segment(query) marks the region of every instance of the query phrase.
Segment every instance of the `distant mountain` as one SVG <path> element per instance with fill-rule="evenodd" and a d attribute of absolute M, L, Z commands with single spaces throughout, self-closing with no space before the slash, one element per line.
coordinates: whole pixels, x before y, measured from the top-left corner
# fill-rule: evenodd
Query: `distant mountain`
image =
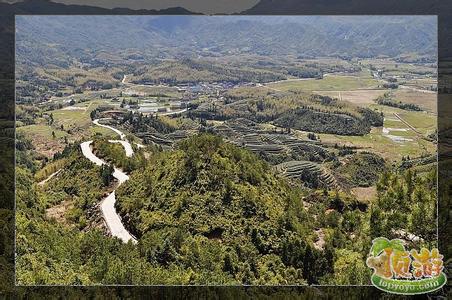
<path fill-rule="evenodd" d="M 438 54 L 441 59 L 450 59 L 452 55 L 452 15 L 452 8 L 449 1 L 439 0 L 422 1 L 416 0 L 386 0 L 382 1 L 368 0 L 260 0 L 257 4 L 241 13 L 243 15 L 295 15 L 299 14 L 308 15 L 389 15 L 437 15 L 441 21 L 438 24 L 438 39 L 440 43 L 438 47 Z"/>
<path fill-rule="evenodd" d="M 55 61 L 54 55 L 62 54 L 79 56 L 94 51 L 106 51 L 110 53 L 123 49 L 133 49 L 162 56 L 169 55 L 193 55 L 207 51 L 220 54 L 231 53 L 246 53 L 266 55 L 369 57 L 381 55 L 394 56 L 410 53 L 436 58 L 436 18 L 423 16 L 410 17 L 364 16 L 359 17 L 321 16 L 294 17 L 284 16 L 18 16 L 16 25 L 18 58 L 25 57 L 30 60 L 29 54 L 40 60 L 48 59 Z"/>
<path fill-rule="evenodd" d="M 374 15 L 378 14 L 382 14 L 386 15 L 390 14 L 397 15 L 417 14 L 421 13 L 434 15 L 441 11 L 444 12 L 447 10 L 447 1 L 433 0 L 429 1 L 407 0 L 387 0 L 383 1 L 367 0 L 260 0 L 256 5 L 249 9 L 242 12 L 242 14 L 283 14 L 287 15 L 302 14 L 331 14 L 338 15 L 342 14 L 346 15 L 355 14 L 359 14 L 363 15 L 370 14 Z"/>
<path fill-rule="evenodd" d="M 182 7 L 177 7 L 159 10 L 149 10 L 143 9 L 137 10 L 125 8 L 120 8 L 108 9 L 99 7 L 84 5 L 68 5 L 61 3 L 56 3 L 49 0 L 26 0 L 24 1 L 10 4 L 8 3 L 0 3 L 0 11 L 4 14 L 58 14 L 81 15 L 96 15 L 100 14 L 104 15 L 119 14 L 151 15 L 156 14 L 179 15 L 184 14 L 196 14 Z"/>

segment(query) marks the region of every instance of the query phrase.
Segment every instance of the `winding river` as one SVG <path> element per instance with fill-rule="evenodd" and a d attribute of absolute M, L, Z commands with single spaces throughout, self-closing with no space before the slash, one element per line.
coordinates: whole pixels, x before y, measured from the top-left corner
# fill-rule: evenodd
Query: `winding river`
<path fill-rule="evenodd" d="M 137 243 L 136 238 L 126 230 L 119 215 L 116 211 L 115 206 L 116 199 L 115 190 L 100 202 L 100 206 L 103 217 L 112 236 L 118 237 L 120 239 L 125 243 L 132 240 L 132 243 Z M 99 119 L 97 119 L 92 122 L 99 126 L 111 129 L 120 136 L 121 140 L 109 140 L 109 142 L 122 144 L 128 157 L 133 155 L 133 149 L 129 142 L 125 138 L 125 134 L 113 127 L 99 123 Z M 92 141 L 88 141 L 80 144 L 83 155 L 90 161 L 99 166 L 106 164 L 106 162 L 94 155 L 91 148 Z M 118 168 L 114 167 L 113 177 L 117 179 L 120 185 L 130 178 Z"/>

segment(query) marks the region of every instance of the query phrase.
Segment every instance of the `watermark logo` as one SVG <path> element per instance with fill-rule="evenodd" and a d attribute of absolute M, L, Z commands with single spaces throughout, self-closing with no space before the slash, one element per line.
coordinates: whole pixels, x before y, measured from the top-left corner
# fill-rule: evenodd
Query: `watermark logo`
<path fill-rule="evenodd" d="M 383 291 L 398 294 L 410 295 L 428 293 L 440 289 L 447 281 L 446 276 L 443 272 L 443 255 L 440 255 L 437 248 L 430 250 L 422 248 L 418 251 L 414 249 L 407 251 L 402 240 L 398 239 L 389 240 L 385 238 L 381 237 L 373 240 L 369 256 L 366 261 L 367 266 L 374 270 L 371 280 L 372 284 Z"/>

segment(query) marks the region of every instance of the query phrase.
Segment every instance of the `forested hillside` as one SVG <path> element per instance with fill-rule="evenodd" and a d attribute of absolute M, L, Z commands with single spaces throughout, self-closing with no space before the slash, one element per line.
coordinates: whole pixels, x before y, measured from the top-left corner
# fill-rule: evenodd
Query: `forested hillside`
<path fill-rule="evenodd" d="M 117 207 L 127 224 L 139 238 L 139 245 L 123 244 L 117 239 L 104 236 L 102 226 L 93 226 L 97 218 L 87 215 L 96 204 L 86 200 L 85 195 L 95 200 L 98 188 L 108 188 L 108 183 L 102 183 L 103 177 L 90 172 L 74 181 L 72 173 L 90 167 L 96 172 L 102 172 L 101 168 L 91 167 L 86 160 L 78 159 L 45 189 L 34 183 L 32 173 L 21 164 L 18 168 L 17 202 L 18 282 L 22 284 L 90 284 L 94 283 L 113 284 L 205 284 L 214 282 L 220 284 L 298 284 L 326 282 L 330 280 L 347 280 L 356 283 L 366 282 L 367 271 L 360 259 L 352 263 L 361 271 L 353 281 L 342 271 L 336 274 L 335 268 L 351 257 L 363 257 L 367 250 L 367 237 L 361 243 L 349 244 L 351 233 L 361 236 L 359 231 L 368 228 L 364 223 L 366 218 L 353 201 L 342 195 L 315 193 L 308 195 L 306 190 L 292 185 L 272 172 L 268 165 L 249 152 L 224 142 L 218 137 L 204 134 L 182 141 L 175 151 L 155 152 L 146 166 L 132 173 L 132 180 L 119 188 Z M 50 216 L 51 208 L 69 201 L 73 207 L 57 218 Z M 317 246 L 317 236 L 313 228 L 324 228 L 325 244 Z M 79 150 L 69 148 L 64 157 L 76 159 Z M 304 208 L 304 200 L 314 204 L 308 211 Z M 20 151 L 25 159 L 30 159 L 27 152 Z M 336 212 L 324 214 L 328 207 Z M 68 198 L 69 189 L 77 192 Z M 43 253 L 37 258 L 34 252 Z"/>
<path fill-rule="evenodd" d="M 363 135 L 370 132 L 371 127 L 383 126 L 383 117 L 381 113 L 373 110 L 342 102 L 327 96 L 311 95 L 304 93 L 296 93 L 289 95 L 283 95 L 277 92 L 260 92 L 250 89 L 245 88 L 234 90 L 227 95 L 222 103 L 207 106 L 203 104 L 188 115 L 207 119 L 224 120 L 243 118 L 261 123 L 272 121 L 277 126 L 288 129 L 295 129 L 323 133 L 332 133 L 340 135 Z"/>

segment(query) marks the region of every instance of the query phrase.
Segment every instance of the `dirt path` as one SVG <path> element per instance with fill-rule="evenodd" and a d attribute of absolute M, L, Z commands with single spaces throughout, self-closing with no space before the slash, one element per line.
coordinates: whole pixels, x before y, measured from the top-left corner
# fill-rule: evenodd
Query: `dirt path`
<path fill-rule="evenodd" d="M 50 175 L 45 179 L 38 183 L 38 185 L 42 186 L 52 178 L 58 174 L 62 169 L 60 169 Z"/>
<path fill-rule="evenodd" d="M 126 84 L 125 80 L 126 80 L 127 75 L 124 75 L 124 76 L 121 82 L 122 84 Z"/>
<path fill-rule="evenodd" d="M 105 125 L 98 122 L 102 119 L 95 119 L 93 122 L 94 124 L 102 127 L 107 128 L 113 131 L 119 135 L 122 140 L 126 137 L 124 133 L 123 133 L 119 130 L 115 128 L 108 125 Z M 105 119 L 107 118 L 103 119 L 101 120 L 107 120 Z"/>
<path fill-rule="evenodd" d="M 405 124 L 406 125 L 416 133 L 422 137 L 423 137 L 423 134 L 420 132 L 414 127 L 407 122 L 402 118 L 400 116 L 398 113 L 394 113 L 395 117 Z"/>

